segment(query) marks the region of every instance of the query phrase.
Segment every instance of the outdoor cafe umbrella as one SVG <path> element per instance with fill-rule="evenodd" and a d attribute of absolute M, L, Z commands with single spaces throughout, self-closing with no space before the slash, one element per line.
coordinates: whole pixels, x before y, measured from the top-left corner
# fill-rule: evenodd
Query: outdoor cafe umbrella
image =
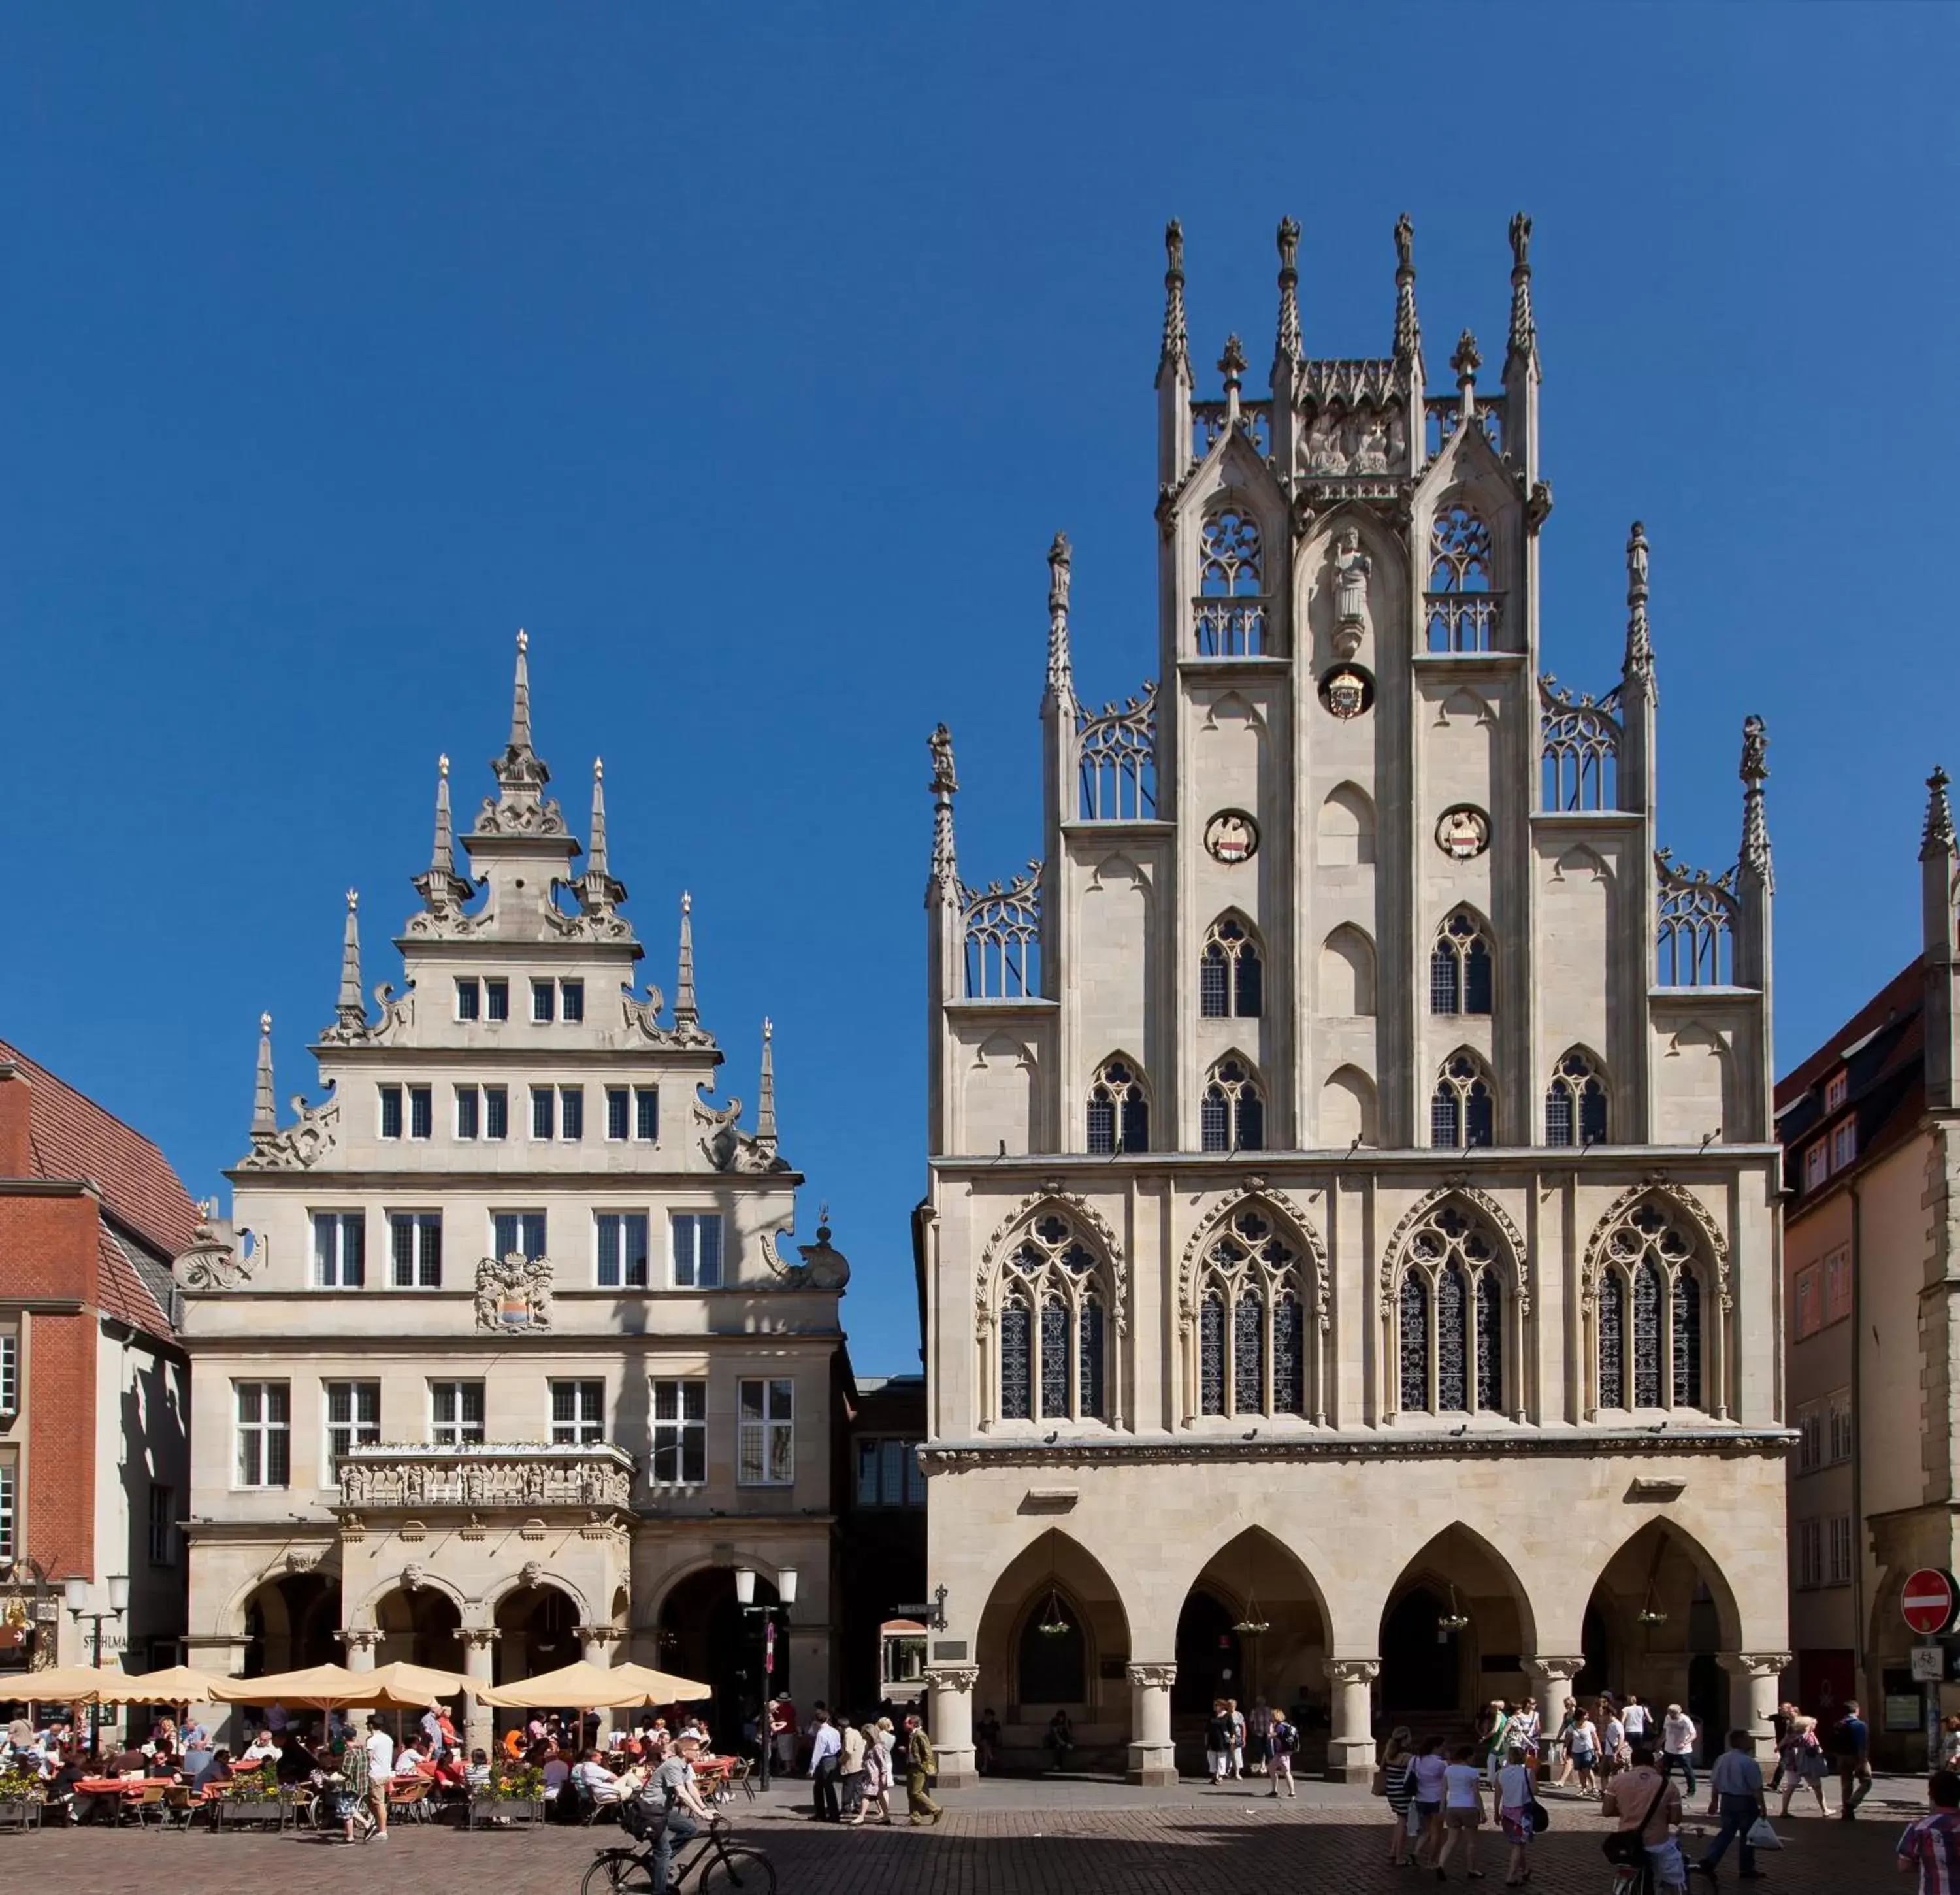
<path fill-rule="evenodd" d="M 280 1674 L 218 1680 L 218 1697 L 223 1701 L 259 1705 L 276 1703 L 326 1711 L 352 1707 L 392 1709 L 426 1708 L 430 1699 L 425 1693 L 402 1690 L 400 1680 L 390 1680 L 384 1667 L 359 1673 L 338 1665 L 326 1664 Z"/>
<path fill-rule="evenodd" d="M 180 1664 L 142 1674 L 116 1674 L 113 1689 L 105 1689 L 100 1701 L 105 1702 L 166 1704 L 178 1706 L 221 1702 L 222 1687 L 242 1680 Z"/>
<path fill-rule="evenodd" d="M 32 1702 L 78 1705 L 125 1701 L 119 1695 L 129 1679 L 119 1665 L 103 1667 L 80 1666 L 58 1667 L 21 1674 L 24 1696 Z"/>
<path fill-rule="evenodd" d="M 380 1665 L 366 1674 L 377 1691 L 387 1693 L 386 1708 L 426 1709 L 441 1699 L 462 1694 L 469 1688 L 467 1679 L 453 1673 L 401 1661 Z"/>
<path fill-rule="evenodd" d="M 485 1703 L 501 1708 L 528 1709 L 575 1708 L 580 1709 L 617 1709 L 707 1700 L 714 1696 L 711 1686 L 629 1662 L 606 1667 L 580 1661 L 553 1671 L 496 1687 L 476 1685 L 474 1694 Z"/>

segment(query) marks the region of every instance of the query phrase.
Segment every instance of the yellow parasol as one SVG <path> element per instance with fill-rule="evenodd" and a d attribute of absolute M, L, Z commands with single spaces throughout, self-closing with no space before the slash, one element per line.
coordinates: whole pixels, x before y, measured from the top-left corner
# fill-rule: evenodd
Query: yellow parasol
<path fill-rule="evenodd" d="M 180 1706 L 221 1702 L 223 1687 L 243 1680 L 181 1665 L 140 1674 L 117 1674 L 115 1689 L 104 1691 L 100 1701 L 104 1702 L 164 1704 Z"/>
<path fill-rule="evenodd" d="M 219 1680 L 218 1700 L 259 1705 L 278 1704 L 326 1710 L 356 1707 L 388 1709 L 425 1709 L 430 1700 L 426 1693 L 403 1690 L 386 1674 L 393 1667 L 358 1672 L 338 1665 L 327 1664 L 281 1674 Z"/>
<path fill-rule="evenodd" d="M 441 1699 L 461 1695 L 470 1688 L 467 1678 L 439 1670 L 399 1661 L 378 1666 L 368 1675 L 377 1690 L 387 1692 L 388 1707 L 426 1709 Z"/>
<path fill-rule="evenodd" d="M 17 1694 L 31 1702 L 80 1705 L 123 1701 L 120 1694 L 129 1680 L 119 1665 L 99 1667 L 82 1666 L 58 1667 L 18 1674 L 21 1690 Z"/>
<path fill-rule="evenodd" d="M 485 1703 L 502 1708 L 530 1709 L 571 1708 L 581 1709 L 614 1709 L 705 1701 L 714 1696 L 710 1685 L 630 1663 L 607 1667 L 580 1661 L 550 1672 L 497 1687 L 475 1686 L 475 1695 Z"/>

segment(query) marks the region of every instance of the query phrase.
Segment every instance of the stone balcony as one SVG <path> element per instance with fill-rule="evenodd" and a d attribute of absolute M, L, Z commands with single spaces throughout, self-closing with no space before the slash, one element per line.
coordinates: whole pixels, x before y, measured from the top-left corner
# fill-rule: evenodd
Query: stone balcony
<path fill-rule="evenodd" d="M 358 1444 L 338 1457 L 340 1507 L 355 1513 L 435 1508 L 623 1508 L 630 1505 L 635 1473 L 633 1457 L 612 1444 L 474 1443 L 456 1446 L 389 1444 Z"/>

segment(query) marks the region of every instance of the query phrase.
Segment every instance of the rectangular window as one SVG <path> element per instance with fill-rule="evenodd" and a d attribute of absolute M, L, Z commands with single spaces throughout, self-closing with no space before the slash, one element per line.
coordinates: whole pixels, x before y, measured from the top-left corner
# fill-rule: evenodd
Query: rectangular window
<path fill-rule="evenodd" d="M 598 1381 L 553 1381 L 550 1382 L 551 1440 L 554 1444 L 592 1444 L 603 1438 L 603 1382 Z"/>
<path fill-rule="evenodd" d="M 360 1288 L 364 1282 L 364 1212 L 314 1212 L 313 1217 L 316 1285 L 320 1287 Z"/>
<path fill-rule="evenodd" d="M 648 1286 L 649 1219 L 644 1213 L 602 1213 L 597 1215 L 597 1279 L 600 1287 L 643 1288 Z"/>
<path fill-rule="evenodd" d="M 1796 1522 L 1795 1552 L 1796 1568 L 1796 1584 L 1799 1589 L 1815 1588 L 1822 1582 L 1822 1521 L 1814 1519 Z"/>
<path fill-rule="evenodd" d="M 383 1084 L 377 1088 L 379 1106 L 379 1136 L 383 1139 L 399 1139 L 402 1135 L 402 1088 L 395 1084 Z"/>
<path fill-rule="evenodd" d="M 531 983 L 531 1019 L 534 1024 L 550 1024 L 555 1016 L 554 985 L 550 980 L 533 979 Z"/>
<path fill-rule="evenodd" d="M 1848 1097 L 1848 1075 L 1841 1072 L 1833 1075 L 1826 1083 L 1823 1109 L 1827 1114 L 1836 1111 L 1846 1104 Z"/>
<path fill-rule="evenodd" d="M 325 1416 L 325 1460 L 322 1484 L 331 1483 L 338 1479 L 336 1461 L 356 1444 L 372 1444 L 380 1440 L 378 1382 L 364 1381 L 329 1381 L 324 1384 Z"/>
<path fill-rule="evenodd" d="M 11 1456 L 0 1456 L 0 1565 L 11 1565 L 18 1557 L 18 1543 L 16 1465 Z"/>
<path fill-rule="evenodd" d="M 1833 1463 L 1849 1460 L 1853 1456 L 1854 1444 L 1853 1422 L 1848 1392 L 1841 1392 L 1831 1397 L 1828 1419 L 1829 1422 L 1828 1450 L 1830 1460 Z"/>
<path fill-rule="evenodd" d="M 458 977 L 454 982 L 456 1004 L 455 1017 L 459 1021 L 474 1021 L 480 1018 L 481 998 L 480 983 L 476 977 Z"/>
<path fill-rule="evenodd" d="M 501 1141 L 508 1137 L 508 1101 L 507 1088 L 500 1086 L 485 1086 L 483 1089 L 484 1113 L 484 1135 L 488 1140 Z"/>
<path fill-rule="evenodd" d="M 176 1559 L 176 1508 L 173 1488 L 153 1482 L 149 1486 L 148 1500 L 148 1540 L 149 1564 L 166 1568 L 174 1565 Z"/>
<path fill-rule="evenodd" d="M 583 1087 L 564 1087 L 560 1089 L 559 1113 L 560 1136 L 565 1141 L 577 1142 L 583 1139 L 583 1116 L 584 1091 Z"/>
<path fill-rule="evenodd" d="M 1856 1158 L 1857 1147 L 1856 1119 L 1850 1119 L 1837 1126 L 1832 1133 L 1831 1168 L 1834 1172 L 1850 1165 Z"/>
<path fill-rule="evenodd" d="M 508 980 L 501 978 L 486 978 L 484 985 L 485 1018 L 492 1023 L 506 1021 L 509 1016 L 509 991 Z"/>
<path fill-rule="evenodd" d="M 560 1008 L 562 1020 L 568 1024 L 582 1024 L 584 1018 L 584 987 L 581 979 L 566 979 L 560 983 Z"/>
<path fill-rule="evenodd" d="M 651 1480 L 660 1485 L 698 1485 L 705 1482 L 707 1387 L 705 1379 L 655 1379 L 652 1383 L 653 1453 Z"/>
<path fill-rule="evenodd" d="M 657 1088 L 635 1088 L 635 1138 L 640 1142 L 657 1142 L 659 1134 L 659 1094 Z"/>
<path fill-rule="evenodd" d="M 480 1120 L 480 1094 L 475 1085 L 458 1085 L 455 1090 L 455 1136 L 460 1140 L 475 1140 L 479 1135 Z"/>
<path fill-rule="evenodd" d="M 744 1379 L 739 1384 L 738 1484 L 744 1486 L 789 1486 L 794 1483 L 793 1383 L 787 1379 Z"/>
<path fill-rule="evenodd" d="M 1826 1142 L 1821 1139 L 1806 1150 L 1803 1158 L 1804 1189 L 1813 1189 L 1822 1184 L 1827 1178 L 1828 1166 L 1828 1152 Z"/>
<path fill-rule="evenodd" d="M 672 1284 L 674 1288 L 718 1288 L 722 1284 L 722 1219 L 718 1213 L 675 1213 L 671 1218 Z"/>
<path fill-rule="evenodd" d="M 409 1090 L 409 1133 L 412 1139 L 426 1141 L 432 1138 L 433 1123 L 432 1088 L 425 1085 L 412 1087 Z"/>
<path fill-rule="evenodd" d="M 606 1091 L 606 1139 L 609 1142 L 622 1142 L 628 1139 L 630 1122 L 630 1093 L 626 1088 L 608 1088 Z"/>
<path fill-rule="evenodd" d="M 516 1252 L 532 1260 L 544 1256 L 546 1252 L 546 1222 L 545 1212 L 499 1212 L 493 1215 L 493 1254 L 500 1260 Z"/>
<path fill-rule="evenodd" d="M 0 1416 L 11 1416 L 18 1412 L 20 1392 L 20 1342 L 18 1332 L 11 1330 L 0 1332 Z"/>
<path fill-rule="evenodd" d="M 862 1438 L 858 1443 L 856 1503 L 861 1508 L 893 1508 L 924 1505 L 923 1478 L 917 1467 L 916 1441 L 900 1438 Z"/>
<path fill-rule="evenodd" d="M 235 1467 L 237 1486 L 243 1488 L 284 1488 L 290 1485 L 290 1389 L 286 1381 L 235 1381 L 234 1385 L 237 1451 Z"/>
<path fill-rule="evenodd" d="M 1841 1247 L 1828 1253 L 1823 1260 L 1823 1322 L 1828 1323 L 1849 1317 L 1852 1311 L 1852 1273 L 1849 1247 Z"/>
<path fill-rule="evenodd" d="M 1822 1414 L 1814 1408 L 1800 1411 L 1796 1419 L 1799 1437 L 1798 1470 L 1801 1474 L 1815 1471 L 1822 1463 L 1824 1424 Z"/>
<path fill-rule="evenodd" d="M 455 1446 L 484 1441 L 485 1389 L 481 1380 L 441 1380 L 430 1381 L 430 1439 L 434 1444 Z"/>
<path fill-rule="evenodd" d="M 438 1288 L 441 1284 L 441 1218 L 440 1213 L 392 1213 L 389 1214 L 393 1287 L 406 1288 Z"/>
<path fill-rule="evenodd" d="M 1852 1521 L 1849 1514 L 1831 1517 L 1828 1523 L 1828 1565 L 1825 1583 L 1834 1585 L 1850 1584 L 1852 1576 L 1853 1546 Z"/>
<path fill-rule="evenodd" d="M 554 1137 L 555 1092 L 550 1086 L 533 1086 L 530 1092 L 531 1113 L 531 1135 L 533 1140 L 548 1141 Z"/>
<path fill-rule="evenodd" d="M 1817 1333 L 1822 1325 L 1820 1266 L 1812 1263 L 1799 1272 L 1796 1279 L 1796 1336 L 1799 1342 Z"/>

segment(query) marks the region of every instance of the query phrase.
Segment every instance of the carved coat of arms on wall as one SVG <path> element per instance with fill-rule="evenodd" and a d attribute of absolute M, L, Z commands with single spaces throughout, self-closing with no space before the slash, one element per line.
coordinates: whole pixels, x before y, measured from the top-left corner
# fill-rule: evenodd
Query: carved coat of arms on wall
<path fill-rule="evenodd" d="M 481 1260 L 477 1268 L 475 1308 L 478 1327 L 505 1333 L 550 1328 L 549 1302 L 552 1267 L 548 1257 L 530 1258 L 514 1250 L 500 1258 L 488 1256 Z"/>

